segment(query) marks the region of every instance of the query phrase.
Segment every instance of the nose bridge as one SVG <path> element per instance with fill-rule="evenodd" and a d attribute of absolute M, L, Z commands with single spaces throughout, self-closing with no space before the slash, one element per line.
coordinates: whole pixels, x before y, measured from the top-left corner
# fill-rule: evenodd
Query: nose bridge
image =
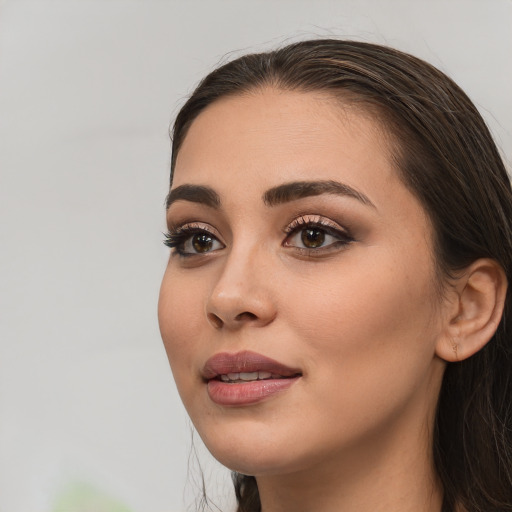
<path fill-rule="evenodd" d="M 239 243 L 233 245 L 231 252 L 226 258 L 218 279 L 214 284 L 206 305 L 206 313 L 210 322 L 216 327 L 238 328 L 248 322 L 259 326 L 265 325 L 273 320 L 275 316 L 275 298 L 271 292 L 271 284 L 268 278 L 268 263 L 269 255 L 265 253 L 264 247 L 253 242 L 240 240 Z"/>

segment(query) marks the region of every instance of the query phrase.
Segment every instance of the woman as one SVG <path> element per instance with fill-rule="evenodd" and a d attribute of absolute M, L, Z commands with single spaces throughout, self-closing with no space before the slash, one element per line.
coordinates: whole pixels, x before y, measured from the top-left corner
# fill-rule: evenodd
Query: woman
<path fill-rule="evenodd" d="M 427 63 L 398 51 L 367 43 L 332 40 L 314 40 L 294 44 L 270 53 L 244 56 L 217 69 L 202 81 L 180 112 L 174 125 L 171 186 L 167 201 L 168 244 L 172 249 L 158 305 L 161 331 L 179 392 L 198 432 L 213 455 L 233 471 L 239 511 L 444 511 L 512 511 L 511 326 L 507 322 L 512 302 L 506 285 L 512 276 L 512 191 L 502 160 L 481 117 L 465 94 L 447 77 Z"/>

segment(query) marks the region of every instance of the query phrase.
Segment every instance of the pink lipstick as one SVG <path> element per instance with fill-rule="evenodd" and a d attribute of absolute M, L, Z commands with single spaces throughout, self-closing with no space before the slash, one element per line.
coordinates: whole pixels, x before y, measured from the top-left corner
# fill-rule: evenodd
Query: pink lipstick
<path fill-rule="evenodd" d="M 201 373 L 207 384 L 208 395 L 213 402 L 219 405 L 230 406 L 240 406 L 254 404 L 274 395 L 288 388 L 300 378 L 302 374 L 299 369 L 289 367 L 260 354 L 248 351 L 234 353 L 218 353 L 207 361 Z"/>

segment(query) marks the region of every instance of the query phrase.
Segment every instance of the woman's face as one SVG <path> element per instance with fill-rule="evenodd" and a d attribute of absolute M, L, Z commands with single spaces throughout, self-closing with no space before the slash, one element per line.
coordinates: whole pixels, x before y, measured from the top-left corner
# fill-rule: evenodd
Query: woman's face
<path fill-rule="evenodd" d="M 341 460 L 356 460 L 400 447 L 420 446 L 431 425 L 444 365 L 433 353 L 446 315 L 436 291 L 430 223 L 418 201 L 399 180 L 390 156 L 392 151 L 376 121 L 349 107 L 344 108 L 324 94 L 264 90 L 219 100 L 202 112 L 191 126 L 179 153 L 167 212 L 172 250 L 160 293 L 159 318 L 161 332 L 179 392 L 197 430 L 214 456 L 230 468 L 251 475 L 291 473 Z"/>

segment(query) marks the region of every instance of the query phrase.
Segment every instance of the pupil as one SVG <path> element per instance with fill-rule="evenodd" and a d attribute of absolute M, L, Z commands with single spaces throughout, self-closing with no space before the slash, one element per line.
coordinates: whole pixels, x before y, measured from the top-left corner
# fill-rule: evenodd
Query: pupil
<path fill-rule="evenodd" d="M 311 228 L 307 229 L 304 229 L 301 236 L 303 244 L 309 248 L 315 248 L 320 246 L 324 243 L 325 239 L 325 233 L 323 230 L 316 228 Z"/>
<path fill-rule="evenodd" d="M 199 253 L 203 253 L 208 252 L 212 247 L 213 243 L 212 236 L 205 234 L 195 234 L 192 240 L 192 244 L 195 250 Z"/>

